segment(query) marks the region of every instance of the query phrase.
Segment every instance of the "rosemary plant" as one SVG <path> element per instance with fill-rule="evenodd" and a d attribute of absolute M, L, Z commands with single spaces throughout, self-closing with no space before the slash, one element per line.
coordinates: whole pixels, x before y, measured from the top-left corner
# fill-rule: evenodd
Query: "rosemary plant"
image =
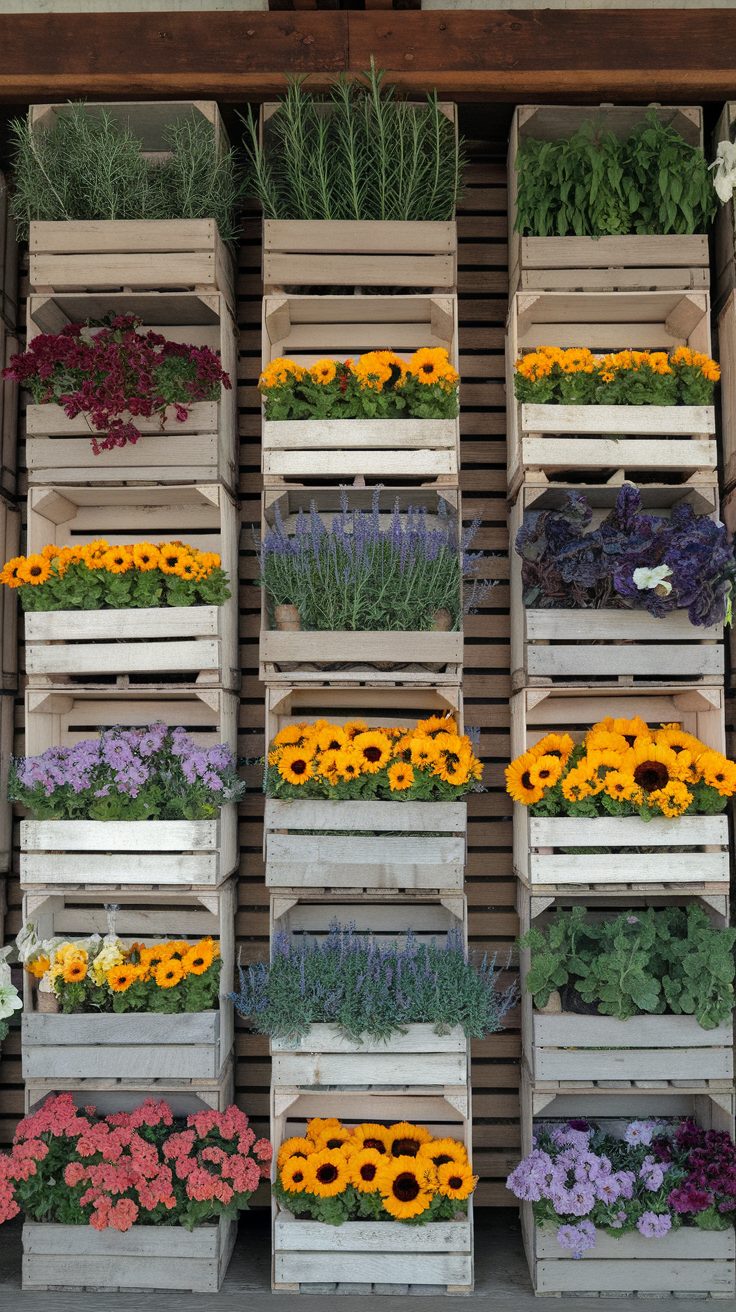
<path fill-rule="evenodd" d="M 259 139 L 257 120 L 251 112 L 245 119 L 245 147 L 249 162 L 249 190 L 260 201 L 266 218 L 318 220 L 449 220 L 454 218 L 465 160 L 453 126 L 440 107 L 436 93 L 429 94 L 425 105 L 409 104 L 398 97 L 394 88 L 384 85 L 384 75 L 372 63 L 363 83 L 339 79 L 326 100 L 305 89 L 303 79 L 292 79 L 277 110 L 267 123 L 264 142 Z"/>

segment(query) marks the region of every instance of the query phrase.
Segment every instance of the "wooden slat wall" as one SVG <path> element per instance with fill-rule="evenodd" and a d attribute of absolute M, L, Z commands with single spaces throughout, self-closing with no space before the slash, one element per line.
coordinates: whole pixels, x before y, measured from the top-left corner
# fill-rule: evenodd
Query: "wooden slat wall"
<path fill-rule="evenodd" d="M 517 930 L 511 862 L 511 808 L 504 791 L 502 769 L 509 755 L 509 640 L 504 387 L 504 328 L 507 300 L 505 141 L 471 143 L 468 185 L 460 209 L 460 333 L 462 473 L 464 512 L 482 521 L 474 548 L 492 553 L 486 576 L 499 581 L 479 614 L 466 618 L 465 694 L 466 724 L 479 730 L 487 793 L 471 798 L 467 881 L 472 947 L 476 952 L 497 952 L 504 966 Z M 247 221 L 240 251 L 238 290 L 240 353 L 238 397 L 240 412 L 242 517 L 240 592 L 243 682 L 240 718 L 240 755 L 252 762 L 264 752 L 263 688 L 258 679 L 259 589 L 254 585 L 257 572 L 251 529 L 259 523 L 260 409 L 256 387 L 260 358 L 261 280 L 260 221 L 255 213 Z M 473 1079 L 475 1164 L 482 1178 L 477 1197 L 481 1205 L 509 1205 L 503 1179 L 518 1154 L 518 1015 L 513 1014 L 504 1032 L 473 1046 Z M 252 788 L 242 811 L 240 838 L 243 851 L 237 929 L 245 961 L 266 958 L 268 947 L 268 908 L 261 853 L 263 799 L 260 794 L 261 770 L 252 764 L 245 769 Z M 241 1023 L 236 1036 L 238 1101 L 264 1128 L 268 1113 L 269 1060 L 267 1039 L 249 1034 Z M 18 1030 L 5 1042 L 0 1063 L 0 1139 L 8 1139 L 22 1110 Z M 20 895 L 16 879 L 10 883 L 6 935 L 12 938 L 20 924 Z M 22 732 L 22 710 L 19 705 L 17 725 Z"/>

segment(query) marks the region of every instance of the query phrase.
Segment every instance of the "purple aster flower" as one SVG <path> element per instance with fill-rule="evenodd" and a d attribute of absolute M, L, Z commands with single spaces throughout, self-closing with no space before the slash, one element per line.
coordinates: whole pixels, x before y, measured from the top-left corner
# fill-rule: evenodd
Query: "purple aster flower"
<path fill-rule="evenodd" d="M 649 1146 L 652 1141 L 654 1129 L 654 1123 L 646 1121 L 632 1121 L 627 1127 L 624 1133 L 624 1141 L 631 1146 Z"/>
<path fill-rule="evenodd" d="M 611 1174 L 607 1176 L 599 1176 L 595 1182 L 595 1192 L 599 1200 L 607 1204 L 614 1203 L 621 1195 L 621 1187 L 615 1176 Z"/>
<path fill-rule="evenodd" d="M 203 781 L 204 785 L 216 793 L 223 790 L 223 783 L 219 775 L 212 771 L 208 771 L 204 776 Z"/>
<path fill-rule="evenodd" d="M 669 1214 L 658 1214 L 651 1211 L 645 1211 L 637 1222 L 637 1229 L 645 1238 L 661 1238 L 671 1230 L 672 1222 Z"/>
<path fill-rule="evenodd" d="M 526 1161 L 522 1161 L 511 1173 L 507 1180 L 507 1187 L 517 1198 L 523 1201 L 540 1201 L 542 1197 L 542 1191 L 539 1181 L 529 1169 Z"/>
<path fill-rule="evenodd" d="M 596 1239 L 595 1225 L 588 1221 L 583 1221 L 575 1225 L 569 1224 L 560 1226 L 557 1232 L 557 1241 L 563 1249 L 570 1251 L 574 1259 L 581 1259 L 582 1253 L 595 1247 Z"/>
<path fill-rule="evenodd" d="M 131 764 L 134 759 L 133 753 L 129 745 L 119 738 L 105 739 L 103 746 L 103 757 L 106 763 L 114 769 L 119 770 Z"/>
<path fill-rule="evenodd" d="M 635 1175 L 633 1171 L 627 1170 L 621 1170 L 612 1175 L 620 1190 L 620 1196 L 629 1201 L 633 1196 L 634 1191 Z"/>

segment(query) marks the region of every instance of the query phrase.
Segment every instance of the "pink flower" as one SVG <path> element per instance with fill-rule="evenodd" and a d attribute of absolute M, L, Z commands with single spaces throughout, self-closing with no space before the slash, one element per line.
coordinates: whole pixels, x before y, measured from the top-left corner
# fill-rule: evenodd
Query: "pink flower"
<path fill-rule="evenodd" d="M 121 1232 L 128 1231 L 138 1218 L 139 1210 L 134 1201 L 130 1199 L 120 1199 L 109 1211 L 109 1226 Z"/>
<path fill-rule="evenodd" d="M 163 1146 L 163 1153 L 166 1158 L 178 1158 L 189 1155 L 195 1142 L 196 1135 L 194 1130 L 192 1129 L 173 1134 L 167 1139 Z"/>
<path fill-rule="evenodd" d="M 88 1172 L 84 1165 L 80 1162 L 72 1161 L 66 1165 L 64 1172 L 64 1178 L 67 1185 L 73 1187 L 88 1179 Z"/>
<path fill-rule="evenodd" d="M 272 1160 L 273 1152 L 273 1147 L 269 1140 L 262 1138 L 257 1140 L 253 1146 L 253 1153 L 260 1161 L 268 1163 Z"/>

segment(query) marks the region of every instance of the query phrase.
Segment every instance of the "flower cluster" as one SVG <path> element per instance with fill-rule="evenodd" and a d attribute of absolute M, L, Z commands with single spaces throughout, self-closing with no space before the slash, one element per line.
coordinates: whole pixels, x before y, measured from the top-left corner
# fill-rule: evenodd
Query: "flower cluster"
<path fill-rule="evenodd" d="M 142 541 L 131 544 L 110 544 L 106 539 L 96 539 L 84 546 L 60 547 L 49 543 L 41 552 L 9 559 L 0 572 L 0 583 L 18 591 L 21 604 L 25 611 L 124 609 L 166 606 L 220 605 L 231 596 L 219 553 L 202 551 L 180 541 L 153 543 Z"/>
<path fill-rule="evenodd" d="M 442 502 L 434 523 L 425 508 L 409 507 L 403 516 L 397 500 L 385 529 L 381 524 L 381 493 L 374 489 L 371 511 L 349 510 L 347 493 L 343 494 L 340 512 L 327 529 L 313 502 L 308 516 L 299 511 L 293 533 L 287 533 L 277 503 L 274 527 L 265 534 L 260 551 L 261 581 L 272 609 L 281 603 L 296 606 L 303 629 L 329 631 L 422 631 L 434 628 L 439 611 L 448 611 L 449 627 L 458 628 L 461 610 L 460 578 L 476 569 L 483 556 L 468 550 L 477 527 L 475 521 L 459 539 L 457 525 Z M 470 588 L 469 605 L 477 604 L 478 583 Z"/>
<path fill-rule="evenodd" d="M 390 350 L 373 350 L 353 360 L 320 359 L 309 368 L 287 358 L 279 357 L 269 363 L 260 376 L 258 386 L 264 397 L 266 419 L 275 421 L 312 419 L 453 418 L 458 414 L 459 375 L 450 362 L 447 351 L 439 347 L 423 347 L 406 360 Z"/>
<path fill-rule="evenodd" d="M 460 1026 L 468 1037 L 482 1038 L 501 1029 L 504 1016 L 517 999 L 514 985 L 501 994 L 494 960 L 484 955 L 477 968 L 470 962 L 460 933 L 450 931 L 444 944 L 418 942 L 410 932 L 403 943 L 385 943 L 334 923 L 323 940 L 277 934 L 273 939 L 271 964 L 258 963 L 240 971 L 240 993 L 232 995 L 237 1009 L 259 1032 L 291 1042 L 301 1042 L 313 1024 L 331 1024 L 351 1042 L 385 1041 L 411 1023 L 432 1024 L 437 1034 Z"/>
<path fill-rule="evenodd" d="M 539 404 L 626 405 L 712 405 L 715 384 L 720 378 L 720 367 L 709 357 L 684 345 L 669 352 L 626 350 L 601 356 L 594 355 L 587 347 L 566 349 L 544 346 L 528 352 L 515 362 L 515 394 L 519 401 Z"/>
<path fill-rule="evenodd" d="M 688 502 L 680 501 L 667 516 L 643 512 L 640 491 L 630 484 L 622 485 L 615 506 L 595 529 L 591 529 L 592 508 L 583 493 L 570 493 L 560 509 L 527 512 L 514 546 L 522 561 L 523 600 L 526 607 L 592 609 L 618 607 L 646 610 L 657 619 L 684 609 L 693 625 L 710 626 L 730 621 L 736 562 L 733 539 L 723 523 L 696 513 Z"/>
<path fill-rule="evenodd" d="M 736 764 L 672 722 L 654 730 L 638 717 L 627 719 L 608 718 L 595 724 L 577 746 L 569 734 L 550 733 L 505 768 L 507 791 L 514 801 L 532 808 L 532 815 L 593 817 L 602 815 L 676 818 L 684 814 L 714 814 L 726 810 L 728 799 L 736 793 Z"/>
<path fill-rule="evenodd" d="M 345 1126 L 335 1118 L 317 1118 L 308 1122 L 304 1136 L 287 1138 L 279 1148 L 273 1191 L 278 1201 L 291 1212 L 337 1226 L 350 1219 L 391 1220 L 418 1223 L 450 1219 L 465 1211 L 467 1200 L 477 1185 L 464 1144 L 449 1138 L 434 1138 L 426 1128 L 405 1122 L 387 1126 L 373 1123 Z"/>
<path fill-rule="evenodd" d="M 448 800 L 477 789 L 483 770 L 468 737 L 458 733 L 456 722 L 449 716 L 432 716 L 411 729 L 392 727 L 370 729 L 364 721 L 355 720 L 339 725 L 324 721 L 290 724 L 276 734 L 268 752 L 267 791 L 269 796 L 345 799 Z"/>
<path fill-rule="evenodd" d="M 98 1230 L 128 1231 L 133 1224 L 182 1226 L 189 1229 L 245 1209 L 260 1180 L 268 1178 L 272 1153 L 270 1141 L 257 1138 L 245 1114 L 233 1105 L 222 1112 L 206 1110 L 188 1116 L 185 1121 L 176 1121 L 168 1103 L 148 1100 L 135 1110 L 101 1117 L 93 1106 L 77 1109 L 70 1092 L 48 1098 L 40 1109 L 19 1123 L 10 1152 L 0 1156 L 0 1223 L 23 1213 L 31 1220 L 65 1224 L 88 1224 Z"/>
<path fill-rule="evenodd" d="M 16 988 L 12 982 L 10 968 L 7 959 L 12 947 L 0 948 L 0 1043 L 7 1035 L 9 1029 L 7 1022 L 16 1010 L 20 1010 L 23 1004 Z"/>
<path fill-rule="evenodd" d="M 509 1176 L 506 1187 L 520 1200 L 531 1203 L 537 1225 L 556 1224 L 558 1244 L 575 1258 L 595 1247 L 597 1229 L 613 1235 L 636 1231 L 645 1238 L 658 1239 L 683 1225 L 693 1224 L 703 1229 L 725 1229 L 731 1227 L 736 1209 L 736 1148 L 728 1133 L 703 1130 L 690 1120 L 678 1122 L 655 1120 L 630 1122 L 620 1139 L 585 1120 L 538 1126 L 532 1151 Z"/>
<path fill-rule="evenodd" d="M 27 807 L 37 819 L 143 820 L 160 819 L 208 819 L 216 816 L 224 804 L 239 801 L 246 788 L 236 773 L 236 759 L 227 743 L 202 748 L 181 726 L 173 729 L 160 722 L 141 729 L 112 728 L 102 732 L 98 738 L 81 740 L 68 747 L 51 747 L 39 756 L 19 758 L 12 761 L 8 789 L 9 797 Z"/>
<path fill-rule="evenodd" d="M 24 353 L 13 356 L 3 375 L 29 389 L 35 404 L 55 403 L 61 405 L 69 419 L 84 414 L 97 435 L 90 438 L 93 454 L 138 442 L 141 434 L 134 420 L 158 415 L 163 429 L 169 407 L 173 406 L 176 420 L 184 423 L 194 402 L 219 400 L 222 387 L 231 388 L 230 378 L 222 370 L 219 356 L 209 349 L 170 341 L 153 331 L 140 332 L 141 320 L 132 315 L 116 315 L 103 328 L 90 322 L 69 324 L 59 334 L 40 334 L 32 340 Z"/>
<path fill-rule="evenodd" d="M 220 945 L 208 937 L 193 943 L 183 940 L 173 940 L 147 945 L 140 943 L 125 944 L 113 934 L 77 940 L 53 939 L 39 942 L 31 925 L 21 931 L 18 947 L 26 969 L 38 981 L 40 990 L 55 994 L 63 1013 L 136 1011 L 166 1013 L 199 1012 L 216 1007 L 219 993 Z M 24 944 L 29 944 L 30 950 L 24 951 Z"/>

